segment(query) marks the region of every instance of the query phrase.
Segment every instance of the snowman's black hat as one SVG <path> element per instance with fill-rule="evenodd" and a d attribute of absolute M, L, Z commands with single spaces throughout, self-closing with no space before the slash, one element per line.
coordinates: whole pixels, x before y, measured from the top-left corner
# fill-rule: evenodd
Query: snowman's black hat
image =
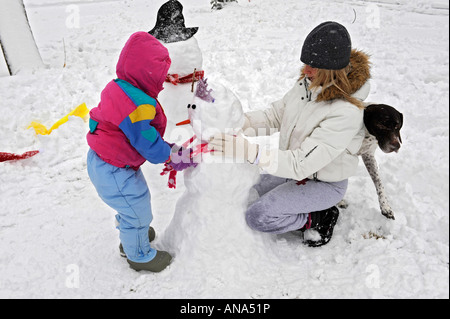
<path fill-rule="evenodd" d="M 158 11 L 156 25 L 149 33 L 156 38 L 165 43 L 169 43 L 183 41 L 187 40 L 193 36 L 198 30 L 198 27 L 188 28 L 185 27 L 184 18 L 182 13 L 183 7 L 179 1 L 175 0 L 169 0 L 161 6 Z"/>

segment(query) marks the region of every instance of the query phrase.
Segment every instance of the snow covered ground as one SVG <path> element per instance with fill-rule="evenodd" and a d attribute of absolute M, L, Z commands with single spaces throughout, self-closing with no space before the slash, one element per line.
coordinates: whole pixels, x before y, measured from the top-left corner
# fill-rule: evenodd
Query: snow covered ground
<path fill-rule="evenodd" d="M 334 20 L 347 25 L 355 46 L 372 55 L 373 71 L 371 101 L 393 105 L 404 114 L 403 145 L 398 154 L 376 153 L 387 193 L 396 215 L 396 221 L 387 220 L 380 214 L 374 187 L 361 162 L 356 176 L 351 179 L 346 198 L 351 205 L 342 211 L 331 243 L 321 248 L 306 248 L 294 234 L 264 237 L 265 256 L 249 255 L 248 264 L 255 269 L 233 267 L 225 253 L 221 262 L 206 264 L 200 260 L 190 262 L 187 268 L 175 258 L 170 268 L 159 274 L 133 272 L 118 252 L 118 232 L 114 227 L 114 212 L 100 200 L 87 176 L 85 159 L 88 148 L 85 138 L 88 126 L 81 118 L 74 117 L 47 136 L 37 135 L 27 125 L 36 120 L 49 127 L 84 101 L 90 109 L 97 105 L 102 88 L 115 76 L 115 65 L 121 48 L 131 33 L 140 30 L 148 31 L 154 26 L 157 10 L 165 0 L 78 0 L 25 0 L 34 34 L 43 59 L 48 66 L 46 70 L 0 78 L 0 152 L 20 153 L 37 149 L 41 153 L 24 161 L 0 163 L 0 298 L 449 298 L 449 14 L 447 1 L 402 0 L 358 1 L 241 0 L 218 12 L 211 12 L 208 0 L 182 0 L 187 27 L 200 27 L 196 36 L 203 53 L 203 66 L 209 81 L 219 80 L 233 90 L 241 100 L 245 111 L 260 109 L 280 98 L 288 91 L 299 74 L 301 45 L 308 32 L 320 22 Z M 184 191 L 183 179 L 180 173 L 177 190 L 167 189 L 167 177 L 159 176 L 163 166 L 144 164 L 143 170 L 151 190 L 154 219 L 152 225 L 160 235 L 171 221 L 176 202 Z M 229 242 L 217 242 L 217 251 L 239 251 L 240 247 L 229 247 Z M 154 246 L 163 249 L 158 236 Z M 239 181 L 229 180 L 234 184 L 239 188 Z"/>

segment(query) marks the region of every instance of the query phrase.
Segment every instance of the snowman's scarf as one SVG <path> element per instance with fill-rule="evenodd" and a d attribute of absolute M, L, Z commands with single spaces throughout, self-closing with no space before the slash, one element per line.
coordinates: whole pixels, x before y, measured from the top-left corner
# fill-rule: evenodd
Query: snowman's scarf
<path fill-rule="evenodd" d="M 177 74 L 168 74 L 165 80 L 165 82 L 169 82 L 173 84 L 173 85 L 177 85 L 180 83 L 191 83 L 197 81 L 204 78 L 204 71 L 195 71 L 195 72 L 185 76 L 181 77 Z"/>
<path fill-rule="evenodd" d="M 171 188 L 176 188 L 176 177 L 177 171 L 175 171 L 171 165 L 165 162 L 163 170 L 160 174 L 162 176 L 168 174 L 169 174 L 168 187 Z M 192 158 L 200 154 L 205 153 L 211 152 L 212 151 L 208 149 L 208 144 L 206 143 L 201 143 L 203 144 L 198 144 L 195 146 L 193 151 L 190 155 L 191 159 Z M 195 141 L 196 137 L 196 135 L 192 136 L 189 140 L 182 144 L 182 148 L 186 148 Z"/>

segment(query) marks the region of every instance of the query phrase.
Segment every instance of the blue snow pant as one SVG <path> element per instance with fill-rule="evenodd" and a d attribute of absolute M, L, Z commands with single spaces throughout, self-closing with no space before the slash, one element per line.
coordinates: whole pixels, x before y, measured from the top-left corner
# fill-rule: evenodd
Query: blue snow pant
<path fill-rule="evenodd" d="M 335 205 L 343 199 L 348 185 L 348 180 L 344 180 L 339 182 L 325 182 L 306 179 L 300 182 L 295 180 L 277 177 L 272 175 L 264 174 L 258 184 L 254 186 L 260 197 L 259 199 L 250 205 L 246 213 L 246 221 L 250 228 L 258 231 L 277 234 L 298 230 L 304 226 L 308 220 L 308 213 L 327 209 Z"/>
<path fill-rule="evenodd" d="M 125 253 L 128 259 L 134 262 L 143 263 L 150 261 L 156 256 L 156 250 L 151 248 L 148 236 L 149 226 L 152 220 L 151 199 L 150 193 L 144 175 L 140 169 L 136 171 L 131 168 L 122 168 L 116 167 L 105 162 L 91 149 L 88 151 L 87 164 L 88 174 L 100 197 L 108 206 L 117 211 L 116 219 L 118 223 L 118 228 L 120 232 L 120 239 Z"/>

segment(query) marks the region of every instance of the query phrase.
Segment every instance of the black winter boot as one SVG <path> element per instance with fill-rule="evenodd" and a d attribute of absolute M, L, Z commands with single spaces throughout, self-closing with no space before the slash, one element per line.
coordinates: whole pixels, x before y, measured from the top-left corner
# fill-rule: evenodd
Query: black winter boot
<path fill-rule="evenodd" d="M 312 229 L 317 231 L 320 235 L 321 239 L 317 241 L 309 240 L 304 241 L 305 244 L 311 247 L 317 247 L 322 246 L 328 243 L 331 239 L 333 232 L 335 224 L 336 225 L 339 215 L 339 211 L 337 207 L 334 206 L 330 208 L 322 211 L 319 211 L 310 213 L 308 217 L 309 219 L 306 225 L 299 230 L 303 232 L 308 229 Z"/>
<path fill-rule="evenodd" d="M 146 263 L 137 263 L 127 259 L 127 261 L 130 267 L 135 270 L 138 271 L 144 270 L 152 272 L 159 272 L 163 270 L 170 264 L 172 260 L 172 256 L 167 252 L 163 251 L 157 251 L 156 256 L 150 261 Z"/>

